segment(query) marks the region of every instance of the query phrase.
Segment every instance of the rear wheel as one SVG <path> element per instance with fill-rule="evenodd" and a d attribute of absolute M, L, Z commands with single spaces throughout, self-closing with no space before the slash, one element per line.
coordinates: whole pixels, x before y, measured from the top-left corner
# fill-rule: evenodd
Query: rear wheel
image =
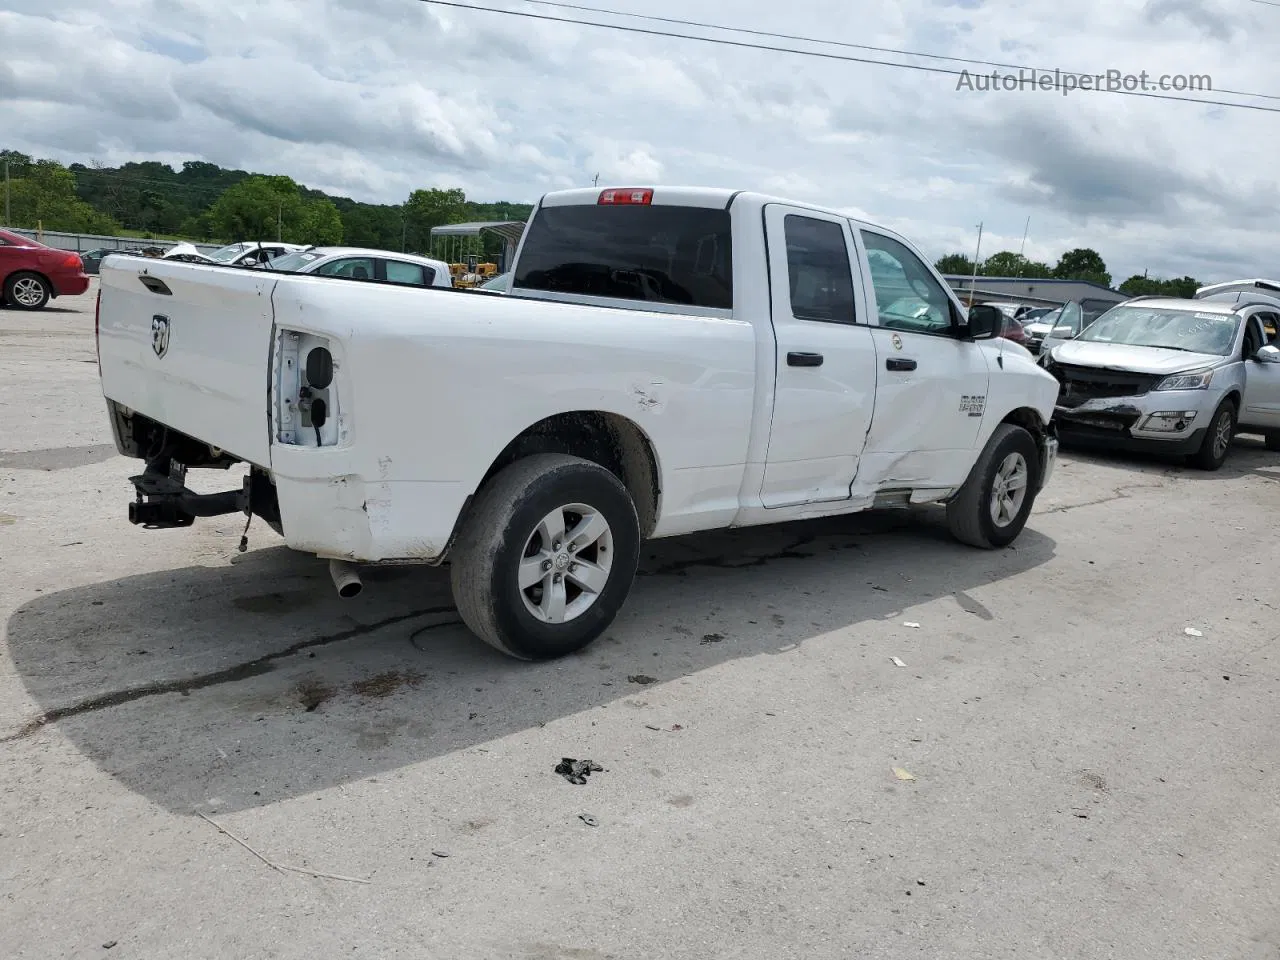
<path fill-rule="evenodd" d="M 1280 432 L 1270 432 L 1265 435 L 1265 446 L 1267 450 L 1275 452 L 1280 452 Z"/>
<path fill-rule="evenodd" d="M 1039 485 L 1040 473 L 1039 451 L 1035 439 L 1022 427 L 1005 423 L 998 426 L 979 457 L 963 487 L 947 506 L 948 526 L 955 539 L 972 546 L 987 549 L 1006 546 L 1017 538 L 1029 517 Z"/>
<path fill-rule="evenodd" d="M 609 627 L 630 591 L 638 561 L 639 525 L 634 505 L 624 485 L 611 472 L 585 459 L 559 454 L 538 454 L 521 459 L 500 472 L 480 491 L 451 554 L 451 581 L 455 603 L 464 622 L 478 637 L 510 656 L 528 660 L 553 659 L 583 648 Z"/>
<path fill-rule="evenodd" d="M 1202 470 L 1216 471 L 1223 465 L 1229 452 L 1234 435 L 1236 422 L 1236 411 L 1234 403 L 1229 399 L 1224 399 L 1215 412 L 1200 448 L 1188 458 L 1189 464 Z"/>
<path fill-rule="evenodd" d="M 53 294 L 49 283 L 37 274 L 21 272 L 9 276 L 4 285 L 4 299 L 7 304 L 17 309 L 28 310 L 36 310 L 44 307 Z"/>

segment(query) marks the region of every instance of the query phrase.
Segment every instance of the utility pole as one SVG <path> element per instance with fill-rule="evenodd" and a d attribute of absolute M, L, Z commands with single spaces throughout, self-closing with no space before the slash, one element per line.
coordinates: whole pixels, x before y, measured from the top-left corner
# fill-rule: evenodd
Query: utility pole
<path fill-rule="evenodd" d="M 599 178 L 600 176 L 598 172 L 593 176 L 593 186 L 598 186 Z"/>
<path fill-rule="evenodd" d="M 283 204 L 281 200 L 278 204 L 277 229 L 277 242 L 282 242 L 282 210 Z"/>
<path fill-rule="evenodd" d="M 10 193 L 10 162 L 6 159 L 4 173 L 4 225 L 7 226 L 11 225 Z"/>
<path fill-rule="evenodd" d="M 1022 268 L 1025 260 L 1024 253 L 1027 237 L 1029 230 L 1030 216 L 1028 216 L 1026 223 L 1022 240 L 1019 251 L 1019 262 L 1016 276 L 1020 277 Z"/>
<path fill-rule="evenodd" d="M 976 277 L 979 269 L 981 241 L 983 229 L 983 223 L 978 224 L 978 233 L 977 244 L 973 266 L 973 272 L 971 280 L 971 287 L 969 293 L 969 299 L 968 306 L 972 308 L 973 302 L 974 289 L 976 286 Z"/>

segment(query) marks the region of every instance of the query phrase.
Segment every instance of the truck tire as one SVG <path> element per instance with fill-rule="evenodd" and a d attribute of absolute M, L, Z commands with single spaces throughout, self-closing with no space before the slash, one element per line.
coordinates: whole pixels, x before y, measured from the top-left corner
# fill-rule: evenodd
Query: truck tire
<path fill-rule="evenodd" d="M 9 276 L 4 283 L 4 301 L 11 307 L 22 310 L 37 310 L 43 308 L 52 296 L 52 290 L 48 282 L 37 274 L 28 272 L 18 272 Z"/>
<path fill-rule="evenodd" d="M 1276 452 L 1280 452 L 1280 432 L 1270 432 L 1265 435 L 1265 448 L 1269 451 Z"/>
<path fill-rule="evenodd" d="M 1199 449 L 1187 458 L 1188 463 L 1195 468 L 1208 471 L 1215 471 L 1222 467 L 1228 456 L 1235 430 L 1236 420 L 1236 408 L 1234 402 L 1228 397 L 1223 400 L 1216 409 Z"/>
<path fill-rule="evenodd" d="M 451 554 L 451 584 L 455 603 L 463 621 L 476 635 L 503 653 L 522 660 L 546 660 L 563 656 L 585 647 L 611 624 L 630 591 L 638 561 L 640 537 L 636 508 L 626 488 L 613 473 L 588 460 L 561 454 L 535 454 L 516 461 L 495 475 L 478 493 Z"/>
<path fill-rule="evenodd" d="M 1003 547 L 1013 542 L 1025 526 L 1038 491 L 1041 468 L 1037 443 L 1028 431 L 1016 425 L 1001 423 L 995 430 L 957 495 L 947 505 L 947 519 L 951 534 L 962 543 L 984 549 Z"/>

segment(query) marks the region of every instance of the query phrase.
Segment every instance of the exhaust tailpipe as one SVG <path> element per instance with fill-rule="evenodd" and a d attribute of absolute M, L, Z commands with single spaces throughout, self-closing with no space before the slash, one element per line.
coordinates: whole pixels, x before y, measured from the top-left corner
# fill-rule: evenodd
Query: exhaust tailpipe
<path fill-rule="evenodd" d="M 330 560 L 329 569 L 330 574 L 339 595 L 342 599 L 350 599 L 359 595 L 363 589 L 363 584 L 357 568 L 352 564 L 342 560 Z"/>

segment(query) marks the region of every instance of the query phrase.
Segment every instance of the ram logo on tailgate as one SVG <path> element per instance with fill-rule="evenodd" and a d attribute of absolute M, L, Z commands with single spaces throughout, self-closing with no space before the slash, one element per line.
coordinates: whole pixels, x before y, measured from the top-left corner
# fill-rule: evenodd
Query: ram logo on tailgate
<path fill-rule="evenodd" d="M 152 346 L 157 358 L 163 358 L 168 350 L 170 338 L 170 321 L 168 317 L 161 315 L 154 315 L 152 319 Z"/>

